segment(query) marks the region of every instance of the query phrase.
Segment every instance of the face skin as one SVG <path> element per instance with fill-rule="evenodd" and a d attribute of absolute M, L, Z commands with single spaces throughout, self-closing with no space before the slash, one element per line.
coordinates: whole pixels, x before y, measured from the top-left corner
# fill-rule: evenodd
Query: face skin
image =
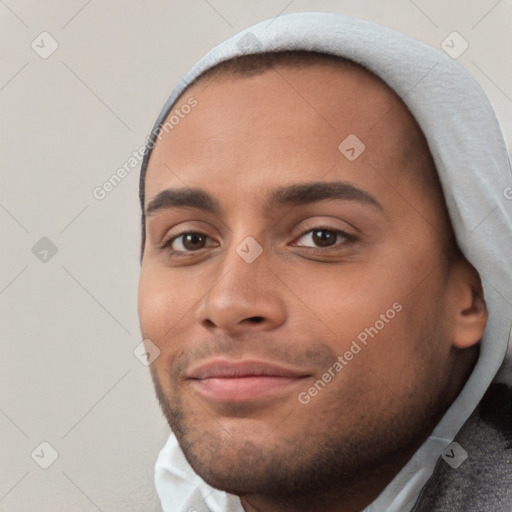
<path fill-rule="evenodd" d="M 162 353 L 150 367 L 160 405 L 191 466 L 210 485 L 241 497 L 245 511 L 359 511 L 373 501 L 423 442 L 462 387 L 473 366 L 487 317 L 477 272 L 462 258 L 449 267 L 441 255 L 451 233 L 442 197 L 433 175 L 420 178 L 418 167 L 430 162 L 421 134 L 413 118 L 394 93 L 373 76 L 353 66 L 338 67 L 317 64 L 292 68 L 283 66 L 248 77 L 222 75 L 207 83 L 199 81 L 183 95 L 176 109 L 194 95 L 199 106 L 154 147 L 146 178 L 146 207 L 165 189 L 202 189 L 217 202 L 220 210 L 212 212 L 189 206 L 160 207 L 146 217 L 146 235 L 139 289 L 139 314 L 143 337 L 156 344 Z M 198 367 L 219 358 L 231 362 L 255 360 L 274 364 L 293 372 L 298 378 L 274 377 L 280 384 L 265 393 L 264 378 L 253 377 L 262 392 L 245 396 L 241 378 L 231 379 L 202 379 Z M 374 198 L 375 203 L 356 196 L 267 207 L 267 199 L 276 189 L 314 182 L 346 182 Z M 338 356 L 343 357 L 359 334 L 380 320 L 378 331 L 339 372 L 332 370 Z M 356 134 L 367 148 L 355 161 L 349 161 L 337 147 L 350 134 Z M 263 252 L 250 264 L 236 250 L 247 237 L 255 238 Z M 331 380 L 305 403 L 298 400 L 331 368 Z M 174 237 L 174 243 L 165 249 L 159 246 Z"/>

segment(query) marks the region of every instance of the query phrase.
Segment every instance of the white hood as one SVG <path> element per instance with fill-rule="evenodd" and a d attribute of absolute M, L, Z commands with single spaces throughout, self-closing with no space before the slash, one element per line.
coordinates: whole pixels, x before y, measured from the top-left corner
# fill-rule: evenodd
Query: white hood
<path fill-rule="evenodd" d="M 180 93 L 203 71 L 219 62 L 241 54 L 286 50 L 308 50 L 346 57 L 361 64 L 383 79 L 405 102 L 425 134 L 437 168 L 457 240 L 464 254 L 480 274 L 490 317 L 483 338 L 479 359 L 464 388 L 428 438 L 412 458 L 381 494 L 364 512 L 407 512 L 412 508 L 422 488 L 430 476 L 442 451 L 450 442 L 475 408 L 492 381 L 512 384 L 512 350 L 507 351 L 511 332 L 512 304 L 512 177 L 506 147 L 496 118 L 487 98 L 475 79 L 448 55 L 393 30 L 368 22 L 327 13 L 296 13 L 258 23 L 217 46 L 202 58 L 185 76 L 174 90 L 155 124 L 155 128 L 161 124 Z M 186 461 L 172 433 L 160 453 L 155 468 L 155 485 L 165 512 L 209 511 L 214 512 L 243 512 L 238 498 L 213 489 L 196 475 Z"/>

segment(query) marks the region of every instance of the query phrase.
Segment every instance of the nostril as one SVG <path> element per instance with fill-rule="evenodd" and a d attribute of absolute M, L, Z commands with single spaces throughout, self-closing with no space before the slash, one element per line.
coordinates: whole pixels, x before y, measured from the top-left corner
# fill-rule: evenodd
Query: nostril
<path fill-rule="evenodd" d="M 264 319 L 263 317 L 259 316 L 254 316 L 256 317 L 252 317 L 248 320 L 250 320 L 255 323 L 261 323 Z"/>

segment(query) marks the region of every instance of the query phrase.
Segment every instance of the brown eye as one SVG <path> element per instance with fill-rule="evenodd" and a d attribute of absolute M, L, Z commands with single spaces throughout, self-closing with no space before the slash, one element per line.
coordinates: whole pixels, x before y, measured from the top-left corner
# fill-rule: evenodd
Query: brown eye
<path fill-rule="evenodd" d="M 313 230 L 312 233 L 312 241 L 319 246 L 324 247 L 331 246 L 336 240 L 338 234 L 330 231 L 324 230 Z"/>
<path fill-rule="evenodd" d="M 302 234 L 298 240 L 298 241 L 303 240 L 307 242 L 301 244 L 297 243 L 293 245 L 299 245 L 304 247 L 319 248 L 330 248 L 337 244 L 338 239 L 339 241 L 338 245 L 342 245 L 343 242 L 348 243 L 355 241 L 355 237 L 341 230 L 322 227 L 316 227 L 318 228 L 311 229 Z"/>
<path fill-rule="evenodd" d="M 195 232 L 185 232 L 171 238 L 163 243 L 160 247 L 167 248 L 172 253 L 184 253 L 197 251 L 206 247 L 206 243 L 209 237 L 203 233 Z"/>
<path fill-rule="evenodd" d="M 182 239 L 182 244 L 185 249 L 190 250 L 195 250 L 203 248 L 205 244 L 206 240 L 206 236 L 199 233 L 189 233 L 181 235 Z"/>

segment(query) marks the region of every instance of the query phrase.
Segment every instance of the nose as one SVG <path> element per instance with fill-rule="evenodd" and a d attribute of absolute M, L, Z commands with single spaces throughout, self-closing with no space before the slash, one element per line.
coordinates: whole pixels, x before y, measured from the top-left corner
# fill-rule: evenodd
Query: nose
<path fill-rule="evenodd" d="M 218 329 L 231 336 L 239 335 L 250 330 L 264 331 L 277 328 L 286 321 L 286 311 L 282 289 L 282 285 L 277 277 L 277 271 L 271 267 L 270 259 L 264 250 L 257 259 L 248 263 L 231 247 L 219 265 L 210 289 L 203 297 L 199 303 L 196 312 L 196 320 L 207 329 Z"/>

